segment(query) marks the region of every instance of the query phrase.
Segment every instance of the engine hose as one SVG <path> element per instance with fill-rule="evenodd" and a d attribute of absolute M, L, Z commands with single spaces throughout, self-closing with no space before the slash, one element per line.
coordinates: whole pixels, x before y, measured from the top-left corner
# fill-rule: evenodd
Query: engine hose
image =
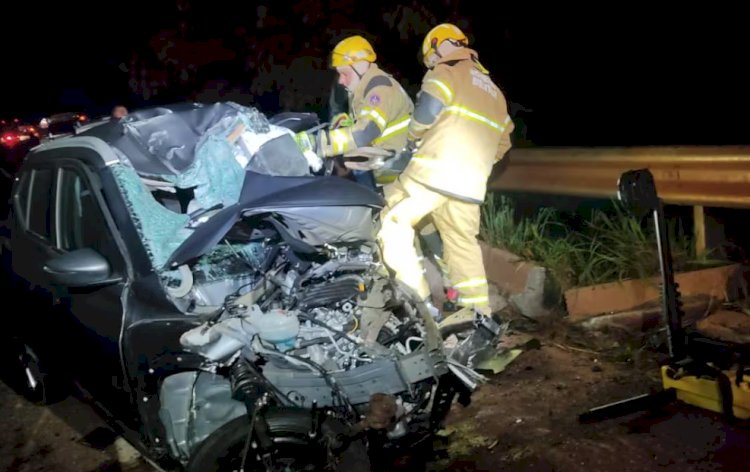
<path fill-rule="evenodd" d="M 392 343 L 396 341 L 400 340 L 407 335 L 408 330 L 416 323 L 414 320 L 410 320 L 399 328 L 398 332 L 390 336 L 381 342 L 382 346 L 387 346 Z"/>
<path fill-rule="evenodd" d="M 356 410 L 349 400 L 348 396 L 345 394 L 336 381 L 327 371 L 318 364 L 313 361 L 289 354 L 284 356 L 297 360 L 306 364 L 320 373 L 323 379 L 331 390 L 334 395 L 337 395 L 353 418 L 357 418 L 357 412 Z"/>
<path fill-rule="evenodd" d="M 279 288 L 277 286 L 271 293 L 266 300 L 265 300 L 260 304 L 260 308 L 262 311 L 266 311 L 272 302 L 279 296 L 281 292 Z"/>
<path fill-rule="evenodd" d="M 319 337 L 308 340 L 300 341 L 298 349 L 303 349 L 313 345 L 319 344 L 325 342 L 329 342 L 330 338 L 326 336 L 322 336 L 324 337 Z M 337 340 L 343 336 L 339 333 L 335 333 L 334 339 Z"/>
<path fill-rule="evenodd" d="M 302 319 L 307 320 L 313 323 L 323 327 L 334 333 L 338 334 L 342 336 L 347 340 L 353 344 L 358 346 L 358 343 L 344 332 L 331 327 L 327 324 L 315 318 L 305 315 L 301 314 L 297 316 Z"/>

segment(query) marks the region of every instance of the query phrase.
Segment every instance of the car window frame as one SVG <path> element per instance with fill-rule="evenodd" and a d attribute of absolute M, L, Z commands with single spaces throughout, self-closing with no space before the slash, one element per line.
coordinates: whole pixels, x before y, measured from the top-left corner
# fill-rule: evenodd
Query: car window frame
<path fill-rule="evenodd" d="M 12 207 L 14 218 L 18 220 L 19 226 L 25 230 L 28 223 L 28 213 L 30 210 L 30 195 L 33 182 L 33 169 L 26 169 L 21 171 L 17 177 L 12 192 Z M 20 196 L 24 191 L 26 189 L 26 202 L 24 206 L 20 200 Z M 27 188 L 23 189 L 26 184 Z"/>
<path fill-rule="evenodd" d="M 29 184 L 26 204 L 26 208 L 21 208 L 20 202 L 18 197 L 21 190 L 23 190 L 23 185 L 20 181 L 13 196 L 14 204 L 14 210 L 19 212 L 19 222 L 21 227 L 25 233 L 37 241 L 52 247 L 56 247 L 55 215 L 56 179 L 56 166 L 49 163 L 40 163 L 29 167 L 26 172 L 30 180 Z M 43 170 L 49 170 L 52 174 L 49 199 L 50 198 L 49 204 L 50 232 L 49 236 L 42 235 L 32 229 L 29 216 L 32 210 L 32 198 L 37 180 L 36 173 Z"/>
<path fill-rule="evenodd" d="M 55 179 L 54 210 L 55 246 L 57 250 L 66 253 L 72 250 L 61 247 L 61 227 L 59 218 L 61 213 L 61 195 L 64 170 L 72 171 L 78 175 L 82 182 L 92 194 L 103 218 L 108 235 L 113 241 L 116 252 L 117 261 L 112 261 L 109 254 L 100 254 L 108 260 L 113 271 L 121 275 L 128 273 L 127 252 L 123 250 L 120 239 L 117 235 L 118 229 L 105 199 L 102 194 L 102 185 L 99 176 L 80 160 L 72 157 L 61 157 L 57 165 L 57 174 Z M 70 150 L 69 155 L 75 151 Z"/>

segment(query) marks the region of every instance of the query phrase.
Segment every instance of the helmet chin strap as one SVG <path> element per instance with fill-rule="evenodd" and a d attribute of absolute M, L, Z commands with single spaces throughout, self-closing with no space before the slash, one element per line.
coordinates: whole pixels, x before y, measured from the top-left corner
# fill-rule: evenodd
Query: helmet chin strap
<path fill-rule="evenodd" d="M 440 59 L 444 58 L 443 57 L 441 53 L 439 51 L 437 47 L 435 47 L 434 49 L 433 47 L 434 54 Z"/>
<path fill-rule="evenodd" d="M 458 41 L 450 39 L 445 40 L 452 45 L 456 47 L 466 47 L 466 43 L 463 41 Z M 438 56 L 439 59 L 443 59 L 443 55 L 438 51 L 439 46 L 434 46 L 433 49 L 434 53 Z"/>
<path fill-rule="evenodd" d="M 360 74 L 354 66 L 354 64 L 350 65 L 350 66 L 356 75 L 358 76 L 359 80 L 361 80 L 364 74 Z M 366 74 L 366 71 L 365 72 Z"/>

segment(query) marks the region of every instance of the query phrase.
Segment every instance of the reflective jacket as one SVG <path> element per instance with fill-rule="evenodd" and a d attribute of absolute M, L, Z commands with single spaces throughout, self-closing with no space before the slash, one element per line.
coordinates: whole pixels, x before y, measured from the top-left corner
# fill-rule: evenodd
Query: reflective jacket
<path fill-rule="evenodd" d="M 500 89 L 491 79 L 488 72 L 478 61 L 477 53 L 470 48 L 462 48 L 440 59 L 434 68 L 425 74 L 417 101 L 417 112 L 409 127 L 409 140 L 416 142 L 417 147 L 404 175 L 436 191 L 465 200 L 481 203 L 485 197 L 487 180 L 495 163 L 502 159 L 511 146 L 510 135 L 514 128 L 508 112 L 506 100 Z M 420 124 L 420 103 L 423 94 L 429 94 L 429 98 L 439 110 L 435 120 L 428 124 Z"/>
<path fill-rule="evenodd" d="M 350 126 L 330 130 L 321 143 L 319 152 L 326 157 L 335 156 L 363 146 L 372 146 L 394 151 L 402 150 L 406 143 L 409 120 L 414 108 L 412 100 L 398 82 L 390 75 L 381 70 L 376 64 L 372 63 L 354 92 L 350 97 L 350 115 L 354 123 Z"/>

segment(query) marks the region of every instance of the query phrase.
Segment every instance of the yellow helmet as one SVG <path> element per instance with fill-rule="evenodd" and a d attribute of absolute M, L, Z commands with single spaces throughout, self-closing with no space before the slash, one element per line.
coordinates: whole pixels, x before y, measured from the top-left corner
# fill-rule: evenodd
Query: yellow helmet
<path fill-rule="evenodd" d="M 339 42 L 333 50 L 331 60 L 331 66 L 334 68 L 353 64 L 359 61 L 375 62 L 376 55 L 372 46 L 364 37 L 358 35 L 349 37 Z"/>
<path fill-rule="evenodd" d="M 459 28 L 452 24 L 448 23 L 444 23 L 435 27 L 428 32 L 424 39 L 422 47 L 422 53 L 424 64 L 428 66 L 427 59 L 431 51 L 437 51 L 438 47 L 446 40 L 450 40 L 461 43 L 465 46 L 468 45 L 468 39 L 464 33 Z"/>

